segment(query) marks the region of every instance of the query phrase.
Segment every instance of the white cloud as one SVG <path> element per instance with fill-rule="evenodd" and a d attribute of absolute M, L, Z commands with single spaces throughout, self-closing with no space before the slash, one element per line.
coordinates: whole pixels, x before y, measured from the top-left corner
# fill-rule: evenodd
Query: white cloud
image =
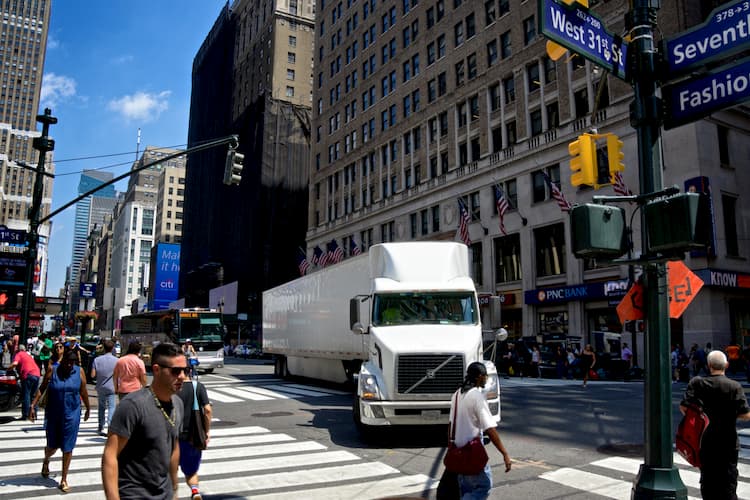
<path fill-rule="evenodd" d="M 134 56 L 132 55 L 122 55 L 113 59 L 113 63 L 117 65 L 121 65 L 135 61 L 134 60 Z"/>
<path fill-rule="evenodd" d="M 52 50 L 57 49 L 60 45 L 59 41 L 54 35 L 50 33 L 47 37 L 47 47 L 46 45 L 47 50 Z"/>
<path fill-rule="evenodd" d="M 54 107 L 59 103 L 68 99 L 76 95 L 76 81 L 69 77 L 52 73 L 48 73 L 43 76 L 42 88 L 40 97 L 41 107 Z"/>
<path fill-rule="evenodd" d="M 132 95 L 126 95 L 118 99 L 111 100 L 107 105 L 107 109 L 120 113 L 127 121 L 136 120 L 146 122 L 154 120 L 164 111 L 168 110 L 168 98 L 172 92 L 168 91 L 163 91 L 155 94 L 143 92 L 137 92 Z"/>

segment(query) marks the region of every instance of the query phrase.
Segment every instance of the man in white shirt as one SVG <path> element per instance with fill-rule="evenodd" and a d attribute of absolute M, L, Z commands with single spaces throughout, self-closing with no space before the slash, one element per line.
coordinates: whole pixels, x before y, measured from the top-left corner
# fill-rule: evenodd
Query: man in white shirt
<path fill-rule="evenodd" d="M 461 387 L 453 397 L 451 409 L 451 422 L 454 422 L 455 411 L 455 443 L 456 447 L 462 447 L 475 437 L 480 436 L 485 432 L 498 451 L 503 455 L 506 472 L 510 471 L 512 463 L 511 459 L 502 442 L 496 429 L 485 395 L 481 390 L 485 385 L 487 380 L 487 369 L 482 362 L 473 362 L 467 369 L 467 374 Z M 492 486 L 492 476 L 489 460 L 483 471 L 475 475 L 458 475 L 462 498 L 487 499 Z"/>

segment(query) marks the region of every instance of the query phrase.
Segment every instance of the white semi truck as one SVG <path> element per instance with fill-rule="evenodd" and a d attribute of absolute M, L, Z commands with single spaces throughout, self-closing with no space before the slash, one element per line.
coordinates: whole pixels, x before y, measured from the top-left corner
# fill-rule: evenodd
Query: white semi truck
<path fill-rule="evenodd" d="M 467 365 L 475 361 L 485 361 L 489 376 L 485 392 L 493 416 L 500 421 L 500 393 L 497 372 L 492 362 L 483 360 L 482 327 L 475 286 L 469 274 L 468 250 L 465 245 L 451 242 L 406 242 L 373 245 L 366 253 L 263 292 L 263 350 L 276 356 L 275 372 L 277 376 L 295 375 L 336 382 L 353 381 L 356 385 L 353 412 L 355 422 L 364 433 L 376 426 L 448 423 L 451 394 L 461 385 Z M 489 327 L 494 330 L 500 327 L 500 299 L 491 301 Z"/>

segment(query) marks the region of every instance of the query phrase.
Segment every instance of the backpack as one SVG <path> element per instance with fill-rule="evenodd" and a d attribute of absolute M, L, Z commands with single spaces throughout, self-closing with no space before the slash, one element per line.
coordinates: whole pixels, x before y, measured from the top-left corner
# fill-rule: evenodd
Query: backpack
<path fill-rule="evenodd" d="M 701 468 L 701 464 L 699 455 L 702 438 L 706 428 L 709 424 L 709 419 L 700 406 L 692 404 L 688 404 L 684 415 L 678 426 L 675 441 L 677 451 L 690 465 Z"/>
<path fill-rule="evenodd" d="M 33 357 L 38 358 L 41 352 L 44 345 L 43 341 L 38 339 L 34 344 L 31 353 Z"/>

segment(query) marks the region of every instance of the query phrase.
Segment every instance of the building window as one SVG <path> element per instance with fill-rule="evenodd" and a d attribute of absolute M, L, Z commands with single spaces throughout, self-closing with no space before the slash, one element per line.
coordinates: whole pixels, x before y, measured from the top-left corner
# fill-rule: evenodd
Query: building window
<path fill-rule="evenodd" d="M 532 137 L 538 135 L 542 133 L 542 116 L 541 109 L 536 109 L 530 113 L 530 117 L 531 133 Z"/>
<path fill-rule="evenodd" d="M 288 40 L 289 46 L 294 47 L 296 47 L 297 43 L 297 39 L 296 36 L 289 36 Z"/>
<path fill-rule="evenodd" d="M 504 93 L 505 101 L 506 105 L 514 102 L 515 98 L 515 87 L 514 80 L 513 76 L 511 76 L 506 78 L 502 81 Z"/>
<path fill-rule="evenodd" d="M 727 256 L 739 257 L 738 233 L 737 230 L 736 205 L 737 197 L 730 195 L 722 194 L 722 205 Z"/>
<path fill-rule="evenodd" d="M 722 167 L 730 167 L 729 147 L 729 143 L 728 138 L 729 132 L 727 128 L 721 125 L 717 125 L 718 142 L 719 152 L 719 157 L 720 163 Z"/>
<path fill-rule="evenodd" d="M 410 231 L 411 239 L 416 239 L 418 233 L 417 232 L 418 227 L 417 226 L 417 215 L 417 213 L 410 214 Z"/>
<path fill-rule="evenodd" d="M 566 265 L 564 223 L 559 223 L 548 226 L 535 229 L 534 233 L 536 265 L 536 273 L 537 277 L 551 276 L 558 275 L 565 273 Z"/>
<path fill-rule="evenodd" d="M 495 283 L 501 283 L 517 281 L 522 280 L 520 236 L 519 232 L 494 239 L 495 271 Z"/>
<path fill-rule="evenodd" d="M 528 84 L 528 92 L 531 93 L 539 89 L 540 87 L 540 80 L 539 67 L 538 62 L 534 61 L 534 62 L 526 67 L 527 76 Z"/>
<path fill-rule="evenodd" d="M 476 26 L 475 17 L 473 13 L 465 18 L 466 30 L 466 40 L 470 39 L 475 36 L 476 32 Z"/>
<path fill-rule="evenodd" d="M 496 4 L 496 0 L 487 0 L 485 3 L 485 22 L 487 26 L 495 22 L 497 17 Z"/>
<path fill-rule="evenodd" d="M 489 94 L 490 104 L 490 111 L 497 111 L 500 107 L 500 85 L 496 83 L 490 86 L 488 90 Z"/>
<path fill-rule="evenodd" d="M 292 64 L 296 63 L 296 53 L 292 52 L 288 52 L 288 63 Z"/>
<path fill-rule="evenodd" d="M 493 39 L 493 40 L 488 43 L 486 47 L 487 47 L 487 66 L 491 66 L 498 61 L 498 56 L 497 41 Z"/>
<path fill-rule="evenodd" d="M 440 205 L 435 206 L 431 207 L 432 223 L 432 232 L 440 232 Z"/>
<path fill-rule="evenodd" d="M 477 62 L 476 53 L 471 53 L 467 58 L 468 79 L 471 80 L 475 79 L 477 76 Z"/>
<path fill-rule="evenodd" d="M 294 97 L 294 87 L 288 86 L 286 88 L 286 97 Z"/>
<path fill-rule="evenodd" d="M 454 27 L 454 48 L 462 44 L 464 40 L 464 33 L 463 22 L 458 22 Z"/>
<path fill-rule="evenodd" d="M 506 146 L 507 147 L 511 146 L 517 142 L 517 137 L 516 124 L 515 119 L 506 123 L 506 133 L 508 142 Z"/>
<path fill-rule="evenodd" d="M 460 61 L 455 64 L 455 78 L 456 86 L 460 86 L 464 84 L 465 70 L 464 61 Z"/>
<path fill-rule="evenodd" d="M 502 16 L 510 11 L 510 0 L 499 0 L 499 15 Z"/>
<path fill-rule="evenodd" d="M 532 172 L 532 202 L 537 203 L 542 202 L 551 198 L 551 193 L 549 192 L 549 188 L 542 172 L 546 172 L 552 182 L 556 184 L 559 189 L 560 185 L 560 172 L 559 165 L 553 165 L 541 170 L 539 170 Z"/>
<path fill-rule="evenodd" d="M 420 213 L 421 233 L 423 236 L 428 234 L 429 232 L 429 225 L 428 210 L 424 209 Z"/>
<path fill-rule="evenodd" d="M 559 127 L 559 106 L 557 101 L 551 103 L 546 105 L 546 111 L 548 124 L 548 128 L 555 128 Z"/>
<path fill-rule="evenodd" d="M 471 212 L 471 222 L 481 221 L 480 192 L 476 191 L 469 195 L 469 204 Z"/>
<path fill-rule="evenodd" d="M 482 263 L 483 256 L 482 255 L 482 243 L 478 242 L 471 245 L 471 255 L 472 277 L 476 285 L 480 286 L 483 284 L 482 275 L 483 274 Z"/>
<path fill-rule="evenodd" d="M 556 81 L 556 62 L 548 57 L 544 57 L 543 61 L 545 76 L 545 84 L 548 84 L 552 82 Z"/>
<path fill-rule="evenodd" d="M 500 54 L 502 59 L 506 59 L 510 57 L 512 53 L 511 36 L 510 31 L 506 31 L 500 35 L 500 47 L 501 49 Z"/>
<path fill-rule="evenodd" d="M 576 118 L 584 118 L 589 112 L 588 92 L 586 88 L 582 88 L 582 89 L 574 93 L 574 98 L 575 114 Z"/>
<path fill-rule="evenodd" d="M 535 19 L 533 15 L 523 20 L 523 24 L 524 34 L 524 39 L 525 45 L 529 45 L 536 37 L 536 28 Z"/>

